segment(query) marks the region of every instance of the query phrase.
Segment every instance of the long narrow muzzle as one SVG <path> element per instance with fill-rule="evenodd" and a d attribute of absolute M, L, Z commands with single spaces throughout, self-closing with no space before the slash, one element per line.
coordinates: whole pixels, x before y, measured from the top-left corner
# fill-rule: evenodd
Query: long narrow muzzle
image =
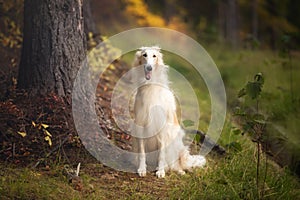
<path fill-rule="evenodd" d="M 147 63 L 144 67 L 145 75 L 146 80 L 150 80 L 151 79 L 152 71 L 152 66 L 148 64 Z"/>

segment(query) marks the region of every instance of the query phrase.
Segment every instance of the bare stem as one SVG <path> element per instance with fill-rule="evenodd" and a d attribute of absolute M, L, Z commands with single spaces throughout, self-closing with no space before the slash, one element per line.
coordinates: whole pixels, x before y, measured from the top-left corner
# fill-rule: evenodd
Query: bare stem
<path fill-rule="evenodd" d="M 76 172 L 76 176 L 79 176 L 80 168 L 81 163 L 78 163 L 78 164 Z"/>
<path fill-rule="evenodd" d="M 264 174 L 265 172 L 264 177 L 262 190 L 263 194 L 262 192 L 262 199 L 264 196 L 264 191 L 265 193 L 264 189 L 265 191 L 265 185 L 267 176 L 268 166 L 268 157 L 266 153 L 265 154 L 265 170 Z M 267 150 L 267 145 L 265 142 L 264 146 L 265 144 L 265 153 Z"/>
<path fill-rule="evenodd" d="M 290 52 L 291 51 L 288 51 L 288 55 L 290 68 L 290 91 L 292 103 L 294 103 L 294 99 L 293 88 L 293 73 L 292 58 Z"/>
<path fill-rule="evenodd" d="M 256 183 L 257 191 L 258 199 L 260 199 L 260 195 L 259 184 L 259 174 L 260 158 L 260 144 L 258 140 L 257 143 L 257 159 L 256 174 Z"/>

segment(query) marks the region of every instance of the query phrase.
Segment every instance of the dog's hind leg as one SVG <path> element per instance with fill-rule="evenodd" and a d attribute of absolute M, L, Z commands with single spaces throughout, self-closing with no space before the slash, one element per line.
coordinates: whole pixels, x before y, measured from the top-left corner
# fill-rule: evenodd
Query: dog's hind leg
<path fill-rule="evenodd" d="M 145 152 L 144 139 L 138 139 L 138 146 L 139 152 L 138 150 L 139 154 L 138 156 L 139 158 L 139 166 L 137 171 L 140 177 L 141 176 L 146 176 L 146 157 Z"/>

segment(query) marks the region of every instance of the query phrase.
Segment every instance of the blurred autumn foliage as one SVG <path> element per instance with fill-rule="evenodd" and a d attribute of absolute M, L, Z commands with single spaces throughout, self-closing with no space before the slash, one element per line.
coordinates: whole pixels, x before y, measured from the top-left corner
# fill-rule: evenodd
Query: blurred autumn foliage
<path fill-rule="evenodd" d="M 15 1 L 8 1 L 0 2 L 0 18 L 1 16 L 0 25 L 1 29 L 0 34 L 0 42 L 3 46 L 11 48 L 19 48 L 21 47 L 22 37 L 22 31 L 23 7 L 23 0 L 17 0 Z"/>
<path fill-rule="evenodd" d="M 296 0 L 214 0 L 193 0 L 189 1 L 171 0 L 118 0 L 113 2 L 107 1 L 99 1 L 93 0 L 94 10 L 95 17 L 98 25 L 104 34 L 113 34 L 131 28 L 142 26 L 154 26 L 170 28 L 187 33 L 193 37 L 205 43 L 226 43 L 238 47 L 246 47 L 279 48 L 281 39 L 286 35 L 292 36 L 293 41 L 293 47 L 299 49 L 300 34 L 299 36 L 300 21 L 298 16 L 300 12 L 300 2 Z M 102 12 L 99 15 L 99 8 Z"/>
<path fill-rule="evenodd" d="M 207 43 L 225 42 L 240 47 L 260 45 L 265 48 L 278 48 L 281 38 L 288 34 L 293 37 L 293 48 L 299 48 L 300 34 L 299 35 L 300 23 L 300 1 L 294 0 L 193 0 L 189 1 L 171 0 L 119 0 L 113 1 L 105 0 L 99 1 L 95 0 L 91 0 L 92 10 L 98 27 L 105 35 L 119 32 L 131 28 L 145 26 L 153 26 L 170 28 L 187 33 L 195 38 Z M 0 33 L 0 39 L 1 45 L 12 47 L 20 47 L 22 36 L 23 0 L 17 0 L 13 1 L 4 1 L 0 2 L 0 13 L 1 18 L 0 23 L 1 28 Z"/>
<path fill-rule="evenodd" d="M 124 0 L 124 2 L 126 5 L 125 11 L 129 16 L 133 16 L 137 21 L 137 24 L 140 26 L 151 26 L 164 27 L 166 26 L 165 21 L 161 16 L 151 13 L 147 5 L 144 1 L 140 0 Z"/>

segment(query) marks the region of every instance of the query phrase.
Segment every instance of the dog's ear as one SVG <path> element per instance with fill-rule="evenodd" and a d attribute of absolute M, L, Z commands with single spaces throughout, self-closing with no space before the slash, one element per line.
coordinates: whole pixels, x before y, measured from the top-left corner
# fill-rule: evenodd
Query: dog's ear
<path fill-rule="evenodd" d="M 135 53 L 135 56 L 132 66 L 135 66 L 133 67 L 141 65 L 141 60 L 142 52 L 143 51 L 139 50 Z"/>
<path fill-rule="evenodd" d="M 135 57 L 137 58 L 141 57 L 142 52 L 143 51 L 139 50 L 135 53 Z"/>

